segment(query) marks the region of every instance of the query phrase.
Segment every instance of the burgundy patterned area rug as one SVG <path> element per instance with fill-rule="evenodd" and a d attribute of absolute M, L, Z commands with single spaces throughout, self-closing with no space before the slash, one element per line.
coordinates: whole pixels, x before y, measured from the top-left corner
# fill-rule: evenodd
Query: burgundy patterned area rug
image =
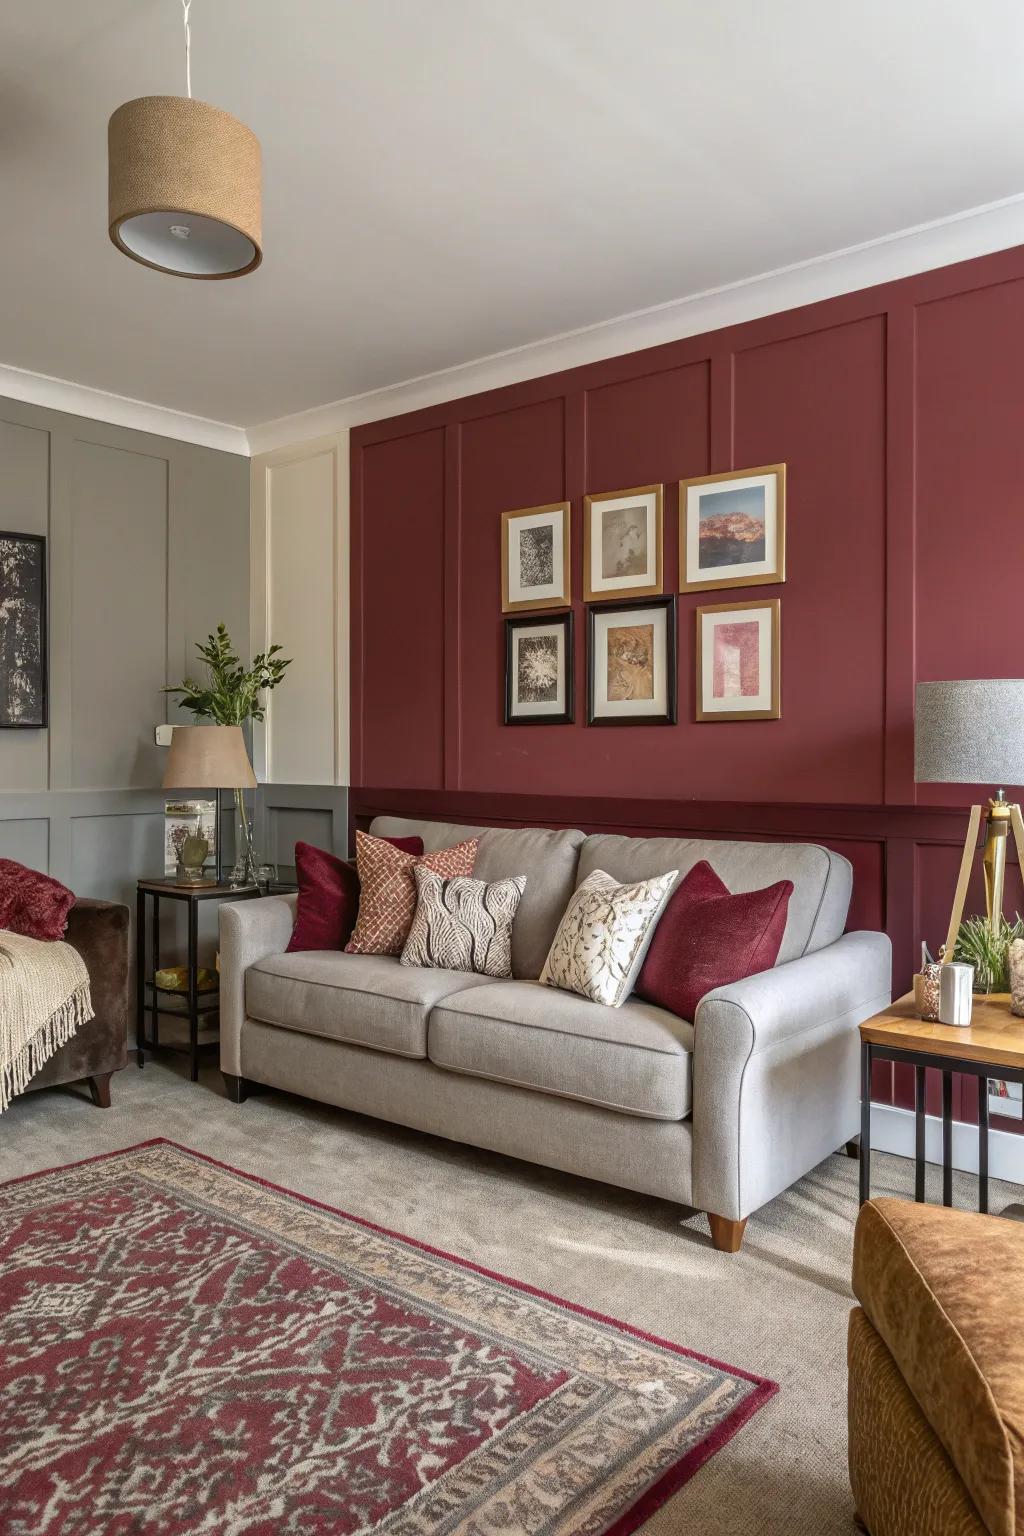
<path fill-rule="evenodd" d="M 374 1532 L 395 1536 L 623 1533 L 635 1530 L 767 1400 L 775 1386 L 234 1171 L 172 1143 L 159 1141 L 0 1186 L 0 1529 L 8 1536 L 169 1536 L 328 1536 Z"/>

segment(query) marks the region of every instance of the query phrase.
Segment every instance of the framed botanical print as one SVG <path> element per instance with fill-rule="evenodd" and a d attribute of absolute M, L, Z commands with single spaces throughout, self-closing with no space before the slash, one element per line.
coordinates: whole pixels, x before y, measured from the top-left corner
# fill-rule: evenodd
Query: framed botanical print
<path fill-rule="evenodd" d="M 676 722 L 676 599 L 671 596 L 645 602 L 610 603 L 588 609 L 588 724 L 671 724 Z"/>
<path fill-rule="evenodd" d="M 571 603 L 570 564 L 570 503 L 560 503 L 502 513 L 502 612 L 510 612 L 565 607 Z"/>
<path fill-rule="evenodd" d="M 680 591 L 781 583 L 785 580 L 785 499 L 786 465 L 779 464 L 738 472 L 730 472 L 681 481 L 679 491 Z"/>
<path fill-rule="evenodd" d="M 780 601 L 773 599 L 704 606 L 697 609 L 696 680 L 697 720 L 763 720 L 780 718 Z"/>
<path fill-rule="evenodd" d="M 40 729 L 47 726 L 48 702 L 46 585 L 46 541 L 44 536 L 0 531 L 0 728 Z"/>
<path fill-rule="evenodd" d="M 547 724 L 572 723 L 574 719 L 573 614 L 569 612 L 545 618 L 526 617 L 506 619 L 506 655 L 505 724 Z"/>
<path fill-rule="evenodd" d="M 584 502 L 584 594 L 586 601 L 620 600 L 663 593 L 663 489 L 661 485 L 648 485 L 624 491 L 586 496 Z"/>

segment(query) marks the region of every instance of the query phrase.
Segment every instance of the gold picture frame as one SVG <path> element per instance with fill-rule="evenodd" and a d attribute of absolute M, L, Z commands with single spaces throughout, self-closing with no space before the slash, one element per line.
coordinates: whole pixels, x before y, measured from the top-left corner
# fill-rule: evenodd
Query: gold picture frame
<path fill-rule="evenodd" d="M 571 607 L 571 504 L 567 501 L 504 512 L 501 516 L 501 581 L 502 613 L 509 613 Z M 524 555 L 527 551 L 523 536 L 534 531 L 551 530 L 550 548 L 547 540 L 534 540 L 529 551 L 532 561 L 543 568 L 529 572 L 530 577 L 550 579 L 523 580 Z M 532 589 L 538 594 L 531 597 L 522 595 Z"/>
<path fill-rule="evenodd" d="M 688 592 L 784 583 L 786 546 L 786 465 L 782 463 L 691 478 L 679 481 L 679 591 Z M 714 498 L 718 509 L 701 507 Z M 761 539 L 757 539 L 757 524 L 761 529 Z M 707 532 L 715 524 L 715 533 Z"/>
<path fill-rule="evenodd" d="M 663 594 L 663 486 L 659 484 L 584 496 L 584 597 L 587 602 L 618 601 Z M 610 571 L 606 568 L 613 561 L 636 569 Z M 595 523 L 602 518 L 601 536 L 595 537 Z M 594 563 L 600 557 L 600 569 L 595 572 Z M 614 515 L 617 523 L 603 523 Z"/>
<path fill-rule="evenodd" d="M 775 720 L 781 718 L 781 599 L 773 598 L 706 605 L 696 608 L 696 721 Z M 749 695 L 752 705 L 737 707 L 731 702 L 745 695 L 731 692 L 714 694 L 714 662 L 707 643 L 709 634 L 722 619 L 713 616 L 756 611 L 759 616 L 756 639 L 759 688 L 756 695 Z M 705 658 L 710 662 L 710 672 L 706 672 Z M 748 645 L 756 638 L 752 636 L 747 639 Z M 737 654 L 737 660 L 742 667 L 742 658 Z M 763 655 L 767 641 L 768 656 Z"/>

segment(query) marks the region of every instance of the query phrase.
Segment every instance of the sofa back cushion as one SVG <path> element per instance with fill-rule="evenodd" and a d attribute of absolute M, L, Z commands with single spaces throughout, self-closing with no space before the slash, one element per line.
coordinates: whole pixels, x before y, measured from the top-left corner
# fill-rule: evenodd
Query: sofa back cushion
<path fill-rule="evenodd" d="M 512 928 L 512 972 L 516 979 L 538 979 L 559 923 L 576 885 L 577 859 L 585 834 L 576 830 L 474 827 L 380 815 L 371 823 L 370 832 L 377 837 L 421 836 L 426 854 L 473 837 L 479 838 L 473 877 L 488 882 L 525 874 L 527 883 Z"/>
<path fill-rule="evenodd" d="M 783 963 L 831 944 L 843 934 L 852 888 L 852 868 L 846 859 L 818 845 L 768 842 L 739 842 L 705 839 L 643 838 L 603 834 L 587 837 L 579 853 L 577 884 L 598 868 L 606 871 L 621 882 L 649 879 L 670 869 L 679 869 L 681 880 L 699 861 L 706 860 L 732 893 L 751 892 L 784 880 L 792 882 L 786 925 L 777 963 Z"/>

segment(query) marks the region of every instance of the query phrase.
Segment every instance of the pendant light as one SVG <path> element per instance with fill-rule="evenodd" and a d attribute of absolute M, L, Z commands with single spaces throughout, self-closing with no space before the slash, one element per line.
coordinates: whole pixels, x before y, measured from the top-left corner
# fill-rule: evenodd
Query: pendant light
<path fill-rule="evenodd" d="M 259 141 L 251 130 L 225 112 L 191 97 L 189 0 L 183 0 L 187 97 L 147 96 L 127 102 L 112 113 L 108 130 L 109 182 L 109 235 L 118 250 L 144 265 L 179 276 L 207 280 L 242 276 L 261 263 L 261 155 Z"/>

